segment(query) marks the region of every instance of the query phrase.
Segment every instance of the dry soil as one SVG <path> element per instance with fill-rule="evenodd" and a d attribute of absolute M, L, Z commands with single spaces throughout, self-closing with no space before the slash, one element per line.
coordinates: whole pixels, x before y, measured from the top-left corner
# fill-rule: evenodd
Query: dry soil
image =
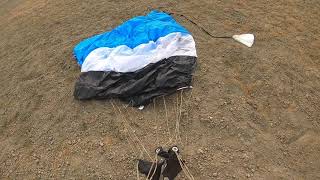
<path fill-rule="evenodd" d="M 0 5 L 0 179 L 137 179 L 136 159 L 140 157 L 149 159 L 139 142 L 138 138 L 153 159 L 155 147 L 177 144 L 181 149 L 181 153 L 195 179 L 320 179 L 320 17 L 320 4 L 318 0 L 256 0 L 252 1 L 240 0 L 180 0 L 176 1 L 138 0 L 127 1 L 123 0 L 1 0 Z M 191 31 L 196 41 L 198 56 L 198 66 L 194 76 L 193 90 L 157 99 L 142 111 L 128 107 L 115 99 L 113 105 L 122 111 L 115 111 L 110 100 L 80 102 L 73 98 L 74 83 L 81 72 L 72 54 L 73 47 L 83 39 L 111 29 L 134 16 L 147 14 L 150 9 L 160 9 L 184 14 L 215 35 L 229 35 L 241 33 L 253 33 L 257 37 L 253 48 L 248 48 L 230 39 L 212 39 L 197 27 L 184 19 L 174 16 L 177 20 Z M 176 119 L 180 119 L 179 127 L 176 131 Z M 182 172 L 178 179 L 187 179 Z M 165 109 L 167 109 L 168 124 Z"/>

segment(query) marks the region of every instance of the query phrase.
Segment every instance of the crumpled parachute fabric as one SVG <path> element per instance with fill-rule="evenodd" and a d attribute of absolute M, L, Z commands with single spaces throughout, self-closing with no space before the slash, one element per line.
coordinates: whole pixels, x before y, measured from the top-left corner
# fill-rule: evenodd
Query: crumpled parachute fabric
<path fill-rule="evenodd" d="M 100 34 L 84 40 L 74 47 L 74 54 L 78 63 L 81 67 L 81 75 L 75 85 L 74 95 L 76 99 L 84 100 L 89 99 L 96 99 L 119 98 L 134 106 L 146 105 L 155 97 L 169 94 L 175 92 L 177 89 L 191 85 L 192 75 L 196 65 L 197 54 L 193 37 L 184 27 L 179 24 L 169 15 L 163 12 L 153 11 L 145 16 L 139 16 L 131 19 L 111 31 Z"/>

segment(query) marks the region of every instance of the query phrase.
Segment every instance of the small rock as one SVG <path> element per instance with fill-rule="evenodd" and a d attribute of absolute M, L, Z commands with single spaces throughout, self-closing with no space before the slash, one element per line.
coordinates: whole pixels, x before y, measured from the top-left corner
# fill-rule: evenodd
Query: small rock
<path fill-rule="evenodd" d="M 105 145 L 103 144 L 105 143 L 101 142 L 98 144 L 102 147 Z"/>
<path fill-rule="evenodd" d="M 198 153 L 203 154 L 205 152 L 201 149 L 198 149 Z"/>
<path fill-rule="evenodd" d="M 243 158 L 248 159 L 250 157 L 246 154 L 243 154 Z"/>
<path fill-rule="evenodd" d="M 218 173 L 213 173 L 213 177 L 217 177 L 218 175 Z"/>

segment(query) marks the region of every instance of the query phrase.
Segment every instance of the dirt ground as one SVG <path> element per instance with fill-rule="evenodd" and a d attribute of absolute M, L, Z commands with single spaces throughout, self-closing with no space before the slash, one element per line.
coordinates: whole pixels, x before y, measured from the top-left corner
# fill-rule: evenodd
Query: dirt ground
<path fill-rule="evenodd" d="M 195 179 L 320 179 L 320 14 L 320 4 L 318 0 L 262 0 L 258 1 L 234 0 L 181 0 L 177 1 L 137 0 L 130 1 L 96 0 L 1 0 L 0 5 L 0 179 L 137 179 L 136 166 L 136 159 L 140 157 L 148 159 L 147 153 L 143 151 L 137 137 L 153 159 L 155 147 L 163 146 L 167 147 L 176 143 L 181 149 L 182 156 Z M 114 101 L 115 108 L 119 107 L 121 113 L 114 111 L 111 101 L 78 101 L 73 98 L 74 85 L 80 72 L 72 53 L 73 47 L 84 38 L 112 29 L 124 21 L 138 15 L 144 15 L 151 9 L 159 8 L 186 15 L 215 35 L 230 35 L 240 33 L 254 33 L 257 40 L 251 49 L 231 40 L 212 39 L 197 27 L 180 17 L 174 17 L 192 32 L 196 41 L 198 56 L 198 66 L 194 76 L 194 90 L 157 99 L 142 111 L 125 106 L 122 102 Z M 177 118 L 181 111 L 179 132 L 175 131 Z M 177 179 L 187 179 L 182 171 Z M 169 117 L 167 122 L 165 109 Z"/>

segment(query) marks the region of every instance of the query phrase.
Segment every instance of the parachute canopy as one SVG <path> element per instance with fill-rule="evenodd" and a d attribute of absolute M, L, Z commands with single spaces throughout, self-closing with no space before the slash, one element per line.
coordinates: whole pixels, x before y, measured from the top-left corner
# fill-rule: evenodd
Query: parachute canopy
<path fill-rule="evenodd" d="M 179 24 L 169 15 L 163 12 L 153 11 L 145 16 L 139 16 L 131 19 L 109 32 L 103 33 L 84 40 L 74 47 L 74 54 L 78 63 L 81 67 L 81 74 L 75 86 L 74 97 L 81 100 L 94 99 L 119 98 L 127 102 L 133 106 L 138 106 L 148 104 L 155 97 L 169 94 L 174 92 L 180 88 L 186 87 L 191 85 L 192 76 L 196 63 L 197 56 L 194 40 L 192 36 L 184 27 Z"/>

